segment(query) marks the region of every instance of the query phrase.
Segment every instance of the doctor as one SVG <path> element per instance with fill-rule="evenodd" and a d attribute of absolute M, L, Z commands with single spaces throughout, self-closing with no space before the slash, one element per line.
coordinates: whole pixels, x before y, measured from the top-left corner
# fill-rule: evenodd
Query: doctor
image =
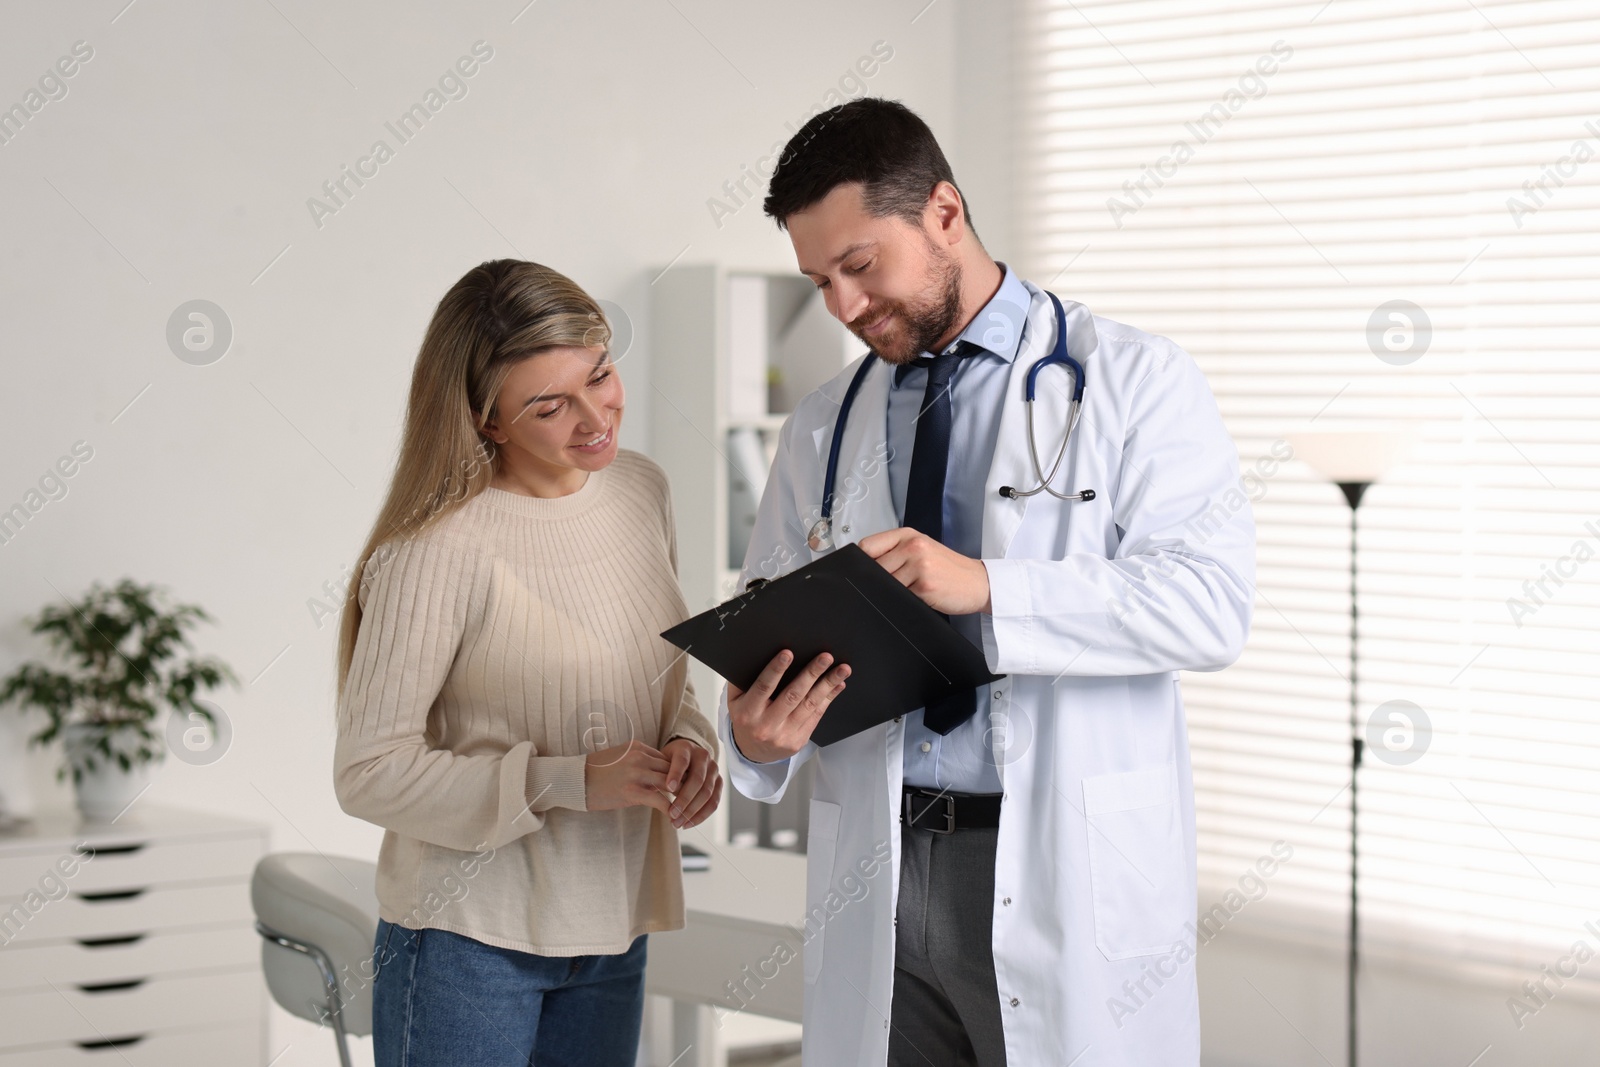
<path fill-rule="evenodd" d="M 1178 345 L 1051 297 L 990 257 L 979 242 L 946 160 L 926 124 L 901 104 L 864 97 L 813 117 L 785 148 L 764 207 L 790 235 L 800 270 L 823 291 L 829 310 L 872 350 L 802 402 L 783 427 L 741 581 L 787 572 L 840 545 L 854 541 L 981 648 L 999 680 L 820 749 L 808 740 L 816 720 L 848 682 L 848 667 L 821 656 L 778 692 L 789 654 L 781 653 L 747 692 L 729 686 L 718 718 L 736 788 L 750 798 L 775 803 L 806 759 L 818 762 L 808 834 L 804 1062 L 808 1067 L 946 1065 L 993 1067 L 1179 1067 L 1200 1062 L 1195 960 L 1196 862 L 1192 779 L 1178 671 L 1219 671 L 1241 654 L 1253 612 L 1254 528 L 1233 445 L 1200 370 Z M 1049 491 L 1026 495 L 1050 469 L 1069 421 L 1073 374 L 1061 363 L 1040 370 L 1033 415 L 1038 461 L 1031 456 L 1024 394 L 1029 371 L 1059 340 L 1085 370 L 1082 414 Z M 843 425 L 827 540 L 813 547 L 835 426 L 856 373 L 862 373 Z"/>

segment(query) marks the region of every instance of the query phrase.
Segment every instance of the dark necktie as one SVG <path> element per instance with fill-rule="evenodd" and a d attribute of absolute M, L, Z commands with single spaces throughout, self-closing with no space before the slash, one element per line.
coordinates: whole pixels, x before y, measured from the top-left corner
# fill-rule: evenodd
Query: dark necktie
<path fill-rule="evenodd" d="M 959 360 L 984 350 L 981 346 L 969 341 L 961 341 L 951 350 L 934 357 L 918 357 L 912 365 L 928 367 L 928 376 L 920 415 L 917 420 L 904 511 L 904 524 L 944 543 L 943 504 L 952 422 L 950 383 Z M 932 702 L 925 708 L 924 723 L 929 729 L 944 736 L 975 712 L 975 691 L 967 687 Z"/>

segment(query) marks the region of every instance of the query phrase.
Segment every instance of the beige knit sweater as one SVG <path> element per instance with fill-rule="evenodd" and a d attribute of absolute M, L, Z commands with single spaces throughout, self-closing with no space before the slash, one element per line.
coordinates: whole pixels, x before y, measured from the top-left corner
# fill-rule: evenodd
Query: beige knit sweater
<path fill-rule="evenodd" d="M 385 828 L 376 879 L 381 917 L 400 926 L 449 930 L 500 947 L 554 956 L 623 952 L 639 933 L 683 928 L 685 916 L 677 832 L 663 813 L 647 807 L 591 812 L 584 806 L 586 754 L 638 739 L 657 748 L 680 735 L 716 753 L 715 730 L 697 708 L 685 657 L 657 635 L 688 614 L 676 577 L 676 546 L 668 485 L 662 469 L 642 454 L 621 450 L 576 493 L 546 500 L 490 487 L 411 540 L 389 543 L 369 561 L 360 597 L 363 615 L 338 716 L 334 787 L 343 810 Z"/>

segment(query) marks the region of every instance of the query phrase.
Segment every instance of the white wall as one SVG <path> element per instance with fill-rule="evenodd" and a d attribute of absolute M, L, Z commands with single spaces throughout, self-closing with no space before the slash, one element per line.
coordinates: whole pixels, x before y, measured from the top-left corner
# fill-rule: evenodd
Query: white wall
<path fill-rule="evenodd" d="M 144 802 L 203 807 L 269 823 L 274 848 L 375 856 L 379 831 L 341 813 L 331 789 L 334 620 L 317 626 L 307 605 L 327 580 L 338 586 L 368 530 L 391 469 L 411 365 L 434 303 L 467 268 L 490 257 L 520 256 L 551 264 L 631 313 L 639 340 L 620 365 L 631 397 L 621 443 L 649 447 L 648 281 L 675 257 L 791 271 L 793 254 L 754 199 L 716 225 L 706 202 L 792 132 L 880 39 L 894 52 L 865 83 L 866 92 L 902 99 L 928 119 L 962 169 L 955 133 L 955 3 L 838 0 L 768 6 L 707 0 L 434 4 L 282 0 L 256 5 L 109 1 L 8 11 L 0 41 L 0 107 L 10 105 L 80 39 L 94 55 L 0 152 L 6 228 L 1 262 L 5 387 L 0 396 L 0 510 L 22 500 L 48 466 L 82 439 L 94 455 L 0 552 L 0 673 L 42 653 L 20 620 L 95 579 L 157 581 L 218 618 L 197 637 L 202 650 L 229 661 L 247 684 L 215 696 L 235 729 L 230 752 L 207 768 L 168 760 Z M 480 39 L 494 56 L 319 229 L 305 202 L 367 151 L 392 122 Z M 231 350 L 207 367 L 180 362 L 164 340 L 169 314 L 195 297 L 220 304 L 234 326 Z M 49 807 L 71 803 L 51 778 L 55 753 L 32 753 L 22 773 L 0 758 L 0 787 Z M 279 1067 L 332 1062 L 327 1035 L 278 1015 L 271 1042 Z"/>
<path fill-rule="evenodd" d="M 1573 966 L 1556 956 L 1519 968 L 1496 965 L 1461 966 L 1460 959 L 1385 948 L 1382 944 L 1367 944 L 1360 963 L 1359 1040 L 1361 1067 L 1410 1067 L 1421 1064 L 1491 1067 L 1591 1063 L 1600 992 L 1592 981 L 1570 982 L 1541 975 L 1538 964 Z M 1201 948 L 1198 956 L 1204 1067 L 1322 1067 L 1346 1062 L 1346 946 L 1344 941 L 1269 929 L 1247 920 L 1234 922 Z M 1534 1012 L 1513 1013 L 1508 1002 L 1513 996 L 1529 1004 L 1522 983 L 1544 981 L 1546 996 Z"/>

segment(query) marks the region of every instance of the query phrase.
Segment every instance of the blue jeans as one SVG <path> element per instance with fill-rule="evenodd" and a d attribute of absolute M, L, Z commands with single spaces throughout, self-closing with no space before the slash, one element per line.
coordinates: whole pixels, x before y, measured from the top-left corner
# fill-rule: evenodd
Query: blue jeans
<path fill-rule="evenodd" d="M 647 935 L 639 935 L 622 954 L 551 957 L 498 948 L 452 932 L 433 929 L 415 931 L 380 919 L 375 944 L 373 1002 L 374 1067 L 634 1067 L 642 1022 Z"/>

